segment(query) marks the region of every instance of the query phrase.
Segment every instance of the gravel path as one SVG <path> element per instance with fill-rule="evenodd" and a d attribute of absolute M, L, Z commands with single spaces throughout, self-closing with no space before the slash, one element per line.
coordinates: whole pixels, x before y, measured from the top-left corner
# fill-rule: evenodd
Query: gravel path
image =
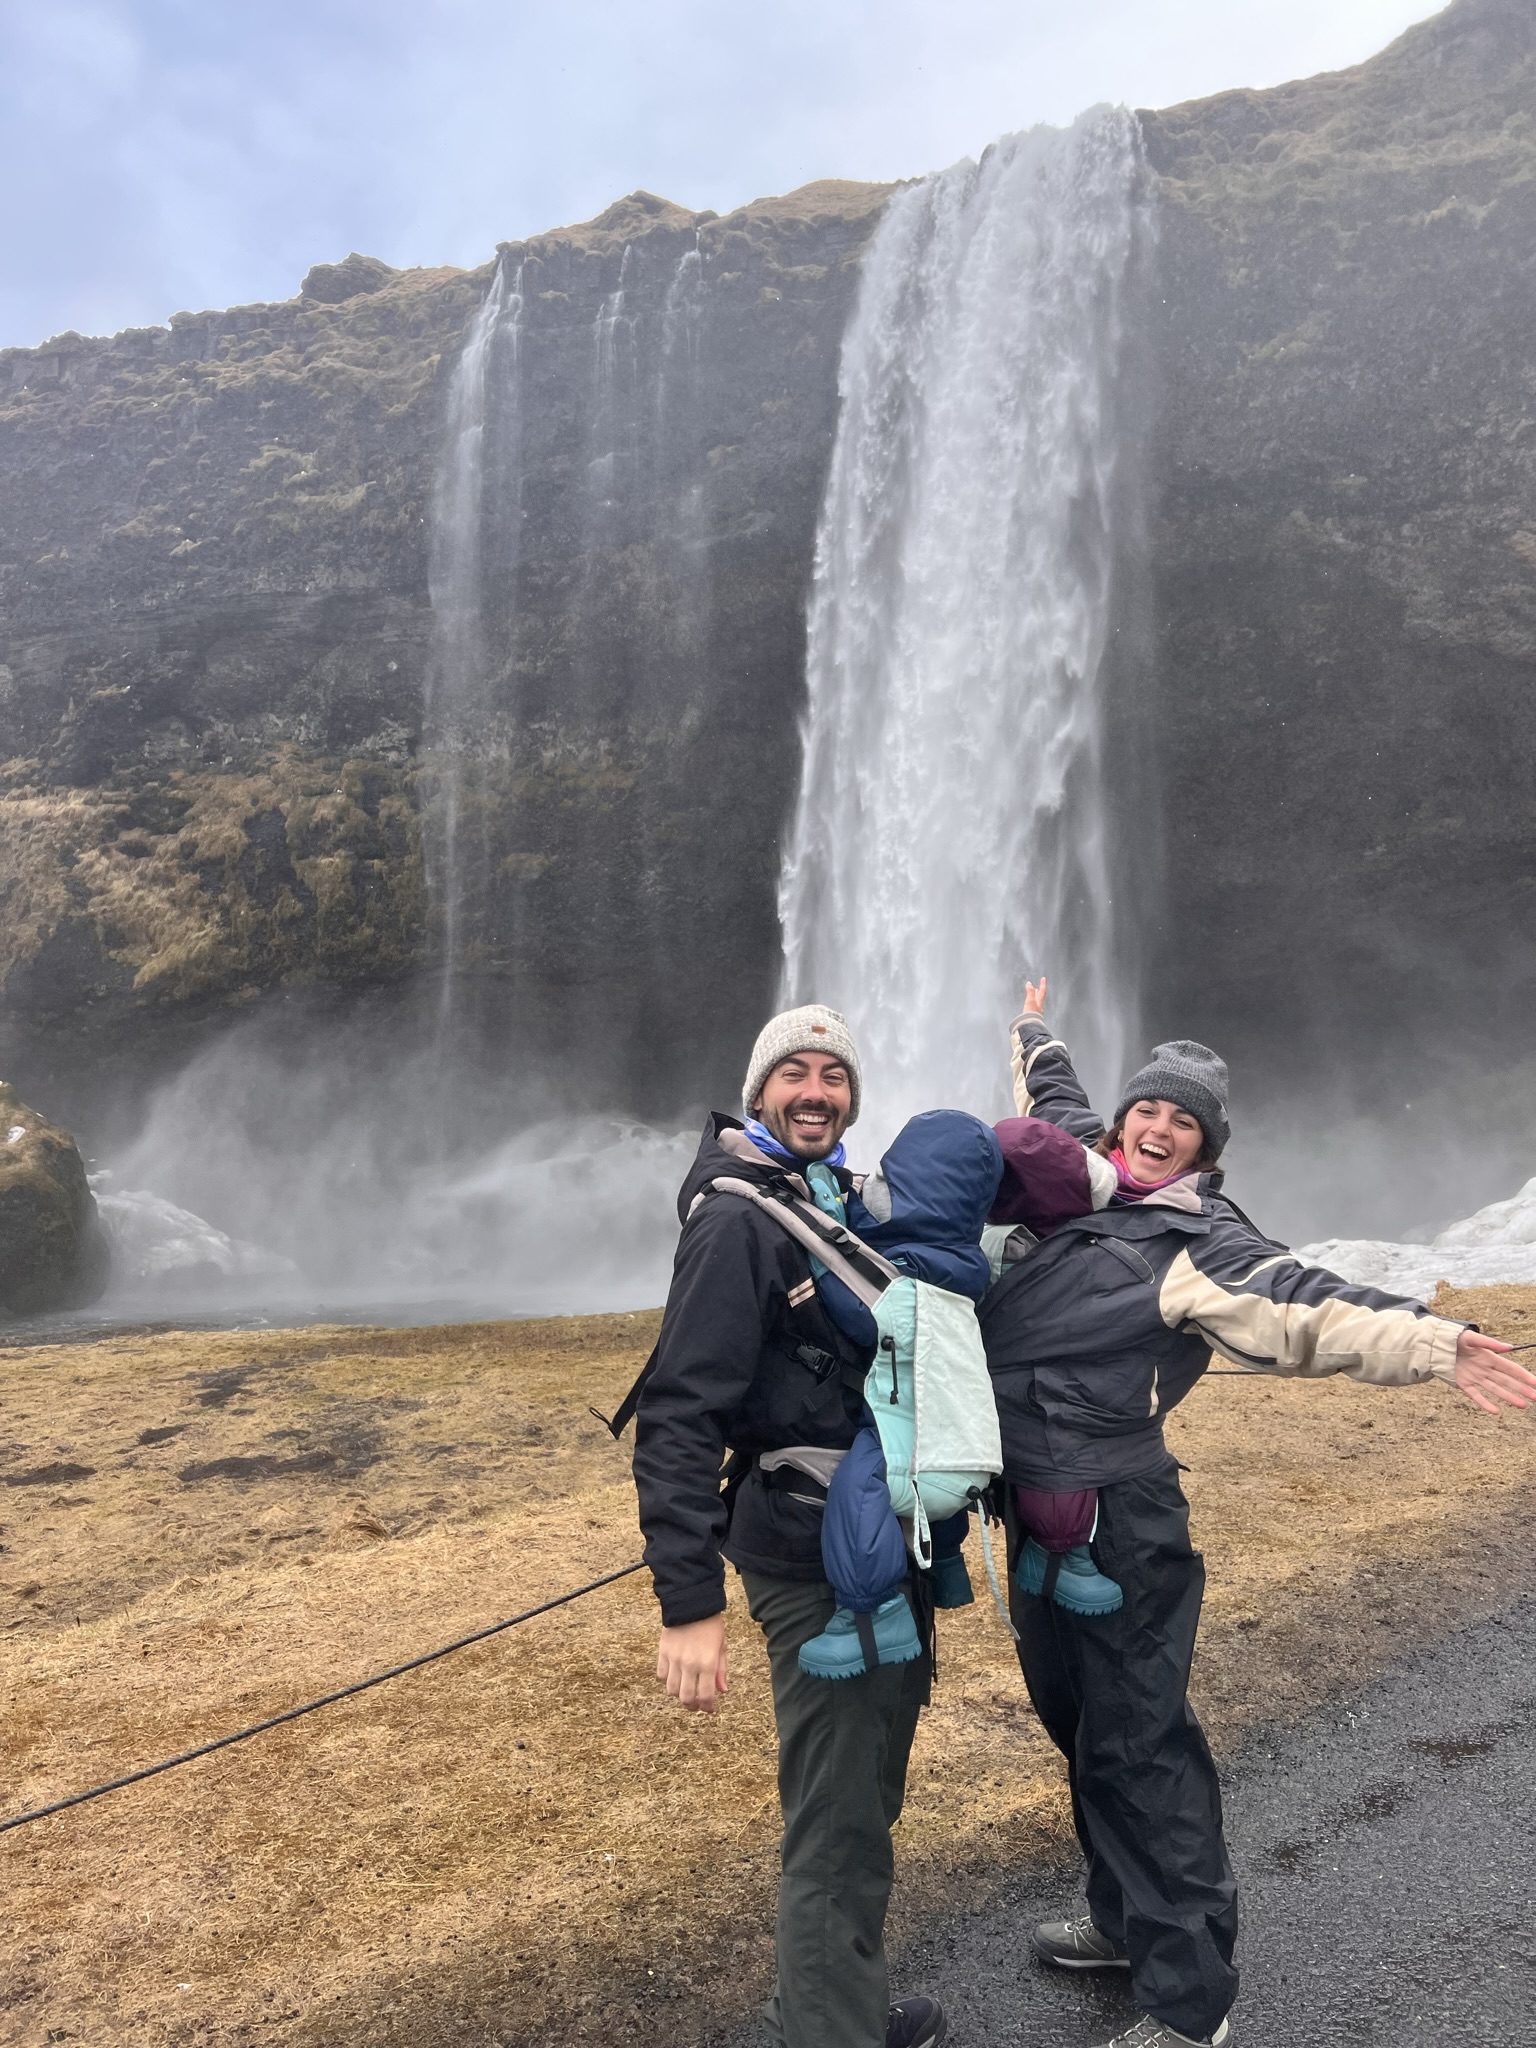
<path fill-rule="evenodd" d="M 1525 1598 L 1496 1620 L 1458 1635 L 1299 1728 L 1257 1743 L 1224 1773 L 1230 1842 L 1243 1891 L 1242 1990 L 1235 2020 L 1242 2048 L 1494 2048 L 1536 2042 L 1536 1769 L 1530 1750 L 1536 1722 L 1536 1598 Z M 1127 2023 L 1132 2011 L 1120 1973 L 1069 1976 L 1034 1966 L 1024 1938 L 1032 1921 L 1079 1905 L 1070 1887 L 1031 1874 L 1004 1905 L 969 1917 L 900 1958 L 901 1984 L 938 1993 L 950 2011 L 950 2048 L 1092 2048 Z"/>

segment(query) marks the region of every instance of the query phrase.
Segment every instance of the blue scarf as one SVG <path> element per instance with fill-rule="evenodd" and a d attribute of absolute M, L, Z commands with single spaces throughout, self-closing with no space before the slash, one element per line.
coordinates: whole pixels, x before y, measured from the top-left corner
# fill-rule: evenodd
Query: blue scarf
<path fill-rule="evenodd" d="M 790 1165 L 803 1173 L 809 1164 L 823 1164 L 829 1167 L 840 1167 L 846 1164 L 845 1149 L 841 1142 L 822 1161 L 806 1162 L 783 1145 L 759 1119 L 748 1119 L 745 1125 L 746 1134 L 754 1145 L 774 1158 Z"/>

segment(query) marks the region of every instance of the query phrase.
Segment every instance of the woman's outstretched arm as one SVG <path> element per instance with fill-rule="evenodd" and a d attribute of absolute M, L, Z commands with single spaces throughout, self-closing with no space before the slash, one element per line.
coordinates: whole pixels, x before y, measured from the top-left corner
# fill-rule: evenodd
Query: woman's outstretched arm
<path fill-rule="evenodd" d="M 1052 1035 L 1045 1022 L 1043 1009 L 1048 985 L 1043 977 L 1039 983 L 1026 983 L 1023 1008 L 1009 1029 L 1014 1099 L 1019 1117 L 1036 1117 L 1061 1127 L 1085 1145 L 1094 1145 L 1104 1134 L 1105 1126 L 1089 1103 L 1064 1042 Z"/>
<path fill-rule="evenodd" d="M 1536 1403 L 1536 1378 L 1507 1356 L 1509 1345 L 1432 1314 L 1423 1303 L 1347 1282 L 1278 1248 L 1229 1214 L 1215 1219 L 1208 1235 L 1190 1238 L 1159 1284 L 1159 1309 L 1166 1324 L 1199 1333 L 1216 1351 L 1236 1363 L 1288 1376 L 1319 1377 L 1342 1373 L 1369 1384 L 1404 1385 L 1435 1377 L 1453 1385 L 1484 1412 L 1496 1413 L 1501 1402 L 1514 1408 Z"/>

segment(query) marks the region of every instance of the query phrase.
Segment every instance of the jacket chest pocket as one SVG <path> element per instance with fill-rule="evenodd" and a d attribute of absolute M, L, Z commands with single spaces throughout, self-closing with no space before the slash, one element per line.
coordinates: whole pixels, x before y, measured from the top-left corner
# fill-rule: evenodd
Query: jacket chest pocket
<path fill-rule="evenodd" d="M 755 1443 L 769 1448 L 796 1442 L 845 1442 L 863 1405 L 863 1372 L 815 1340 L 824 1333 L 808 1320 L 803 1326 L 782 1328 L 769 1346 L 745 1407 L 744 1422 Z"/>
<path fill-rule="evenodd" d="M 1084 1249 L 1088 1252 L 1091 1290 L 1097 1294 L 1117 1291 L 1131 1282 L 1153 1287 L 1157 1285 L 1157 1274 L 1151 1263 L 1136 1246 L 1113 1237 L 1087 1236 Z"/>

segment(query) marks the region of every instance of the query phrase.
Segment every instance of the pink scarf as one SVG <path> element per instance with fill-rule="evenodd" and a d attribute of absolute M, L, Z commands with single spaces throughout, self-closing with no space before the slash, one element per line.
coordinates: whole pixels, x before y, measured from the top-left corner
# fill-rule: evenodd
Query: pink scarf
<path fill-rule="evenodd" d="M 1117 1147 L 1109 1154 L 1110 1162 L 1115 1168 L 1119 1182 L 1118 1197 L 1125 1200 L 1138 1201 L 1184 1177 L 1193 1169 L 1182 1169 L 1155 1182 L 1150 1183 L 1138 1180 L 1131 1173 L 1122 1149 Z"/>

